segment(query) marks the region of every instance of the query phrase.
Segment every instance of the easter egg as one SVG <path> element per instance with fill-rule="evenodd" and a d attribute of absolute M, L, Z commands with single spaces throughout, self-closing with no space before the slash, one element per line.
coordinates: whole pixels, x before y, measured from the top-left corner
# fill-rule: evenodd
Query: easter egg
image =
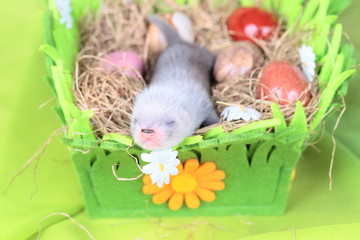
<path fill-rule="evenodd" d="M 307 80 L 305 76 L 301 70 L 296 66 L 288 62 L 284 61 L 274 61 L 267 64 L 263 69 L 258 82 L 257 89 L 257 94 L 258 98 L 276 102 L 282 105 L 286 105 L 294 102 L 300 100 L 305 107 L 308 104 L 311 98 L 311 93 L 309 89 L 309 85 Z"/>
<path fill-rule="evenodd" d="M 167 43 L 165 37 L 158 27 L 156 25 L 152 24 L 150 24 L 148 28 L 147 35 L 146 34 L 147 41 L 151 50 L 151 51 L 156 53 L 160 52 L 167 47 Z"/>
<path fill-rule="evenodd" d="M 137 76 L 138 74 L 142 74 L 144 70 L 144 64 L 142 58 L 137 52 L 130 50 L 120 50 L 118 51 L 114 51 L 104 56 L 104 60 L 98 65 L 101 69 L 101 70 L 107 73 L 111 73 L 116 71 L 120 71 L 126 75 L 133 76 Z"/>
<path fill-rule="evenodd" d="M 185 41 L 190 43 L 194 43 L 195 36 L 193 30 L 191 19 L 185 14 L 181 12 L 174 12 L 172 13 L 166 14 L 163 18 L 179 35 L 181 39 Z M 147 40 L 149 44 L 150 49 L 154 52 L 159 52 L 166 48 L 167 46 L 166 38 L 160 29 L 154 24 L 150 24 L 146 36 L 147 36 Z"/>
<path fill-rule="evenodd" d="M 170 23 L 178 33 L 181 38 L 185 41 L 190 43 L 194 43 L 195 36 L 194 35 L 192 23 L 190 18 L 185 14 L 181 12 L 175 12 L 173 13 L 172 13 L 169 20 Z"/>
<path fill-rule="evenodd" d="M 227 21 L 227 27 L 230 33 L 231 38 L 236 41 L 247 40 L 252 41 L 251 38 L 263 39 L 264 40 L 269 39 L 277 26 L 278 22 L 277 18 L 272 14 L 261 9 L 256 7 L 243 7 L 235 10 L 230 16 Z"/>
<path fill-rule="evenodd" d="M 226 80 L 236 79 L 240 77 L 250 76 L 250 75 L 254 69 L 260 67 L 264 61 L 264 57 L 260 49 L 255 44 L 245 41 L 241 41 L 243 42 L 238 42 L 226 48 L 220 52 L 216 59 L 214 67 L 214 75 L 215 79 L 219 82 L 228 81 Z"/>

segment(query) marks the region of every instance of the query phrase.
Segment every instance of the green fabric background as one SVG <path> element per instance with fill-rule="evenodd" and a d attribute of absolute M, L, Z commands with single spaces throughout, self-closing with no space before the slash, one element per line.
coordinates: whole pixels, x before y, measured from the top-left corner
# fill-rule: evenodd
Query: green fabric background
<path fill-rule="evenodd" d="M 193 239 L 354 239 L 360 239 L 360 157 L 359 138 L 360 128 L 358 121 L 360 114 L 359 102 L 360 74 L 350 81 L 349 93 L 346 99 L 348 108 L 336 133 L 337 139 L 337 149 L 333 174 L 334 179 L 332 192 L 328 190 L 328 171 L 332 147 L 331 136 L 328 132 L 315 149 L 309 148 L 300 160 L 296 178 L 289 196 L 289 201 L 285 215 L 281 216 L 244 217 L 246 216 L 226 217 L 159 218 L 92 220 L 88 219 L 84 210 L 80 189 L 66 146 L 60 142 L 60 136 L 53 139 L 38 162 L 35 184 L 33 175 L 34 163 L 13 183 L 6 195 L 2 194 L 13 175 L 7 175 L 19 169 L 49 137 L 53 131 L 60 127 L 60 122 L 51 108 L 55 100 L 39 111 L 38 106 L 52 98 L 52 94 L 42 77 L 46 72 L 43 55 L 37 49 L 43 43 L 42 20 L 41 11 L 46 8 L 43 0 L 34 0 L 31 5 L 19 0 L 0 2 L 0 137 L 0 239 L 35 239 L 40 225 L 42 231 L 39 239 L 89 239 L 83 231 L 63 216 L 53 216 L 41 222 L 41 219 L 51 213 L 62 212 L 69 214 L 86 227 L 98 239 L 185 239 L 189 237 Z M 360 1 L 356 0 L 343 14 L 340 19 L 357 49 L 357 58 L 360 59 L 360 32 L 358 27 L 359 21 Z M 334 116 L 327 124 L 327 129 L 331 130 L 336 120 Z"/>

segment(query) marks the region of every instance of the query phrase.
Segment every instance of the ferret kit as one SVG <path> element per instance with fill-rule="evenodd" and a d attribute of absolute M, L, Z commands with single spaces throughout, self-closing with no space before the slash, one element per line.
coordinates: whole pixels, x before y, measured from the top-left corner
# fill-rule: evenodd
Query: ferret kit
<path fill-rule="evenodd" d="M 354 73 L 353 47 L 345 41 L 341 23 L 336 23 L 337 16 L 344 8 L 333 0 L 283 0 L 199 1 L 191 0 L 151 1 L 51 0 L 45 16 L 45 44 L 40 49 L 45 52 L 49 75 L 46 79 L 53 90 L 58 104 L 54 109 L 62 121 L 66 134 L 63 140 L 68 146 L 82 186 L 84 198 L 89 216 L 96 218 L 114 217 L 242 215 L 278 215 L 284 213 L 297 163 L 303 151 L 321 136 L 325 117 L 343 108 L 349 79 Z"/>

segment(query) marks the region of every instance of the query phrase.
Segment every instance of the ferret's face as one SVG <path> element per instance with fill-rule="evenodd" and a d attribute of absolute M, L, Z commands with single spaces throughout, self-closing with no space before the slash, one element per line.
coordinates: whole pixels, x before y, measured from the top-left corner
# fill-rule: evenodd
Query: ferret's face
<path fill-rule="evenodd" d="M 132 134 L 135 142 L 143 148 L 151 151 L 164 149 L 173 147 L 182 142 L 184 138 L 188 136 L 189 132 L 189 113 L 185 110 L 180 110 L 175 112 L 168 109 L 153 109 L 150 107 L 146 109 L 134 109 L 133 117 L 132 122 Z"/>

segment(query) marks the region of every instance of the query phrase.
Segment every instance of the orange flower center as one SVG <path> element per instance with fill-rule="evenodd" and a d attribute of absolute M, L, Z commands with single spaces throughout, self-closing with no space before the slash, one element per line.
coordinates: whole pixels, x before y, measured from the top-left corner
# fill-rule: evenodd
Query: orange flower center
<path fill-rule="evenodd" d="M 174 176 L 172 180 L 171 181 L 171 185 L 174 191 L 177 192 L 182 193 L 186 193 L 194 191 L 197 188 L 198 184 L 197 180 L 196 179 L 193 175 L 187 174 L 181 174 Z"/>

